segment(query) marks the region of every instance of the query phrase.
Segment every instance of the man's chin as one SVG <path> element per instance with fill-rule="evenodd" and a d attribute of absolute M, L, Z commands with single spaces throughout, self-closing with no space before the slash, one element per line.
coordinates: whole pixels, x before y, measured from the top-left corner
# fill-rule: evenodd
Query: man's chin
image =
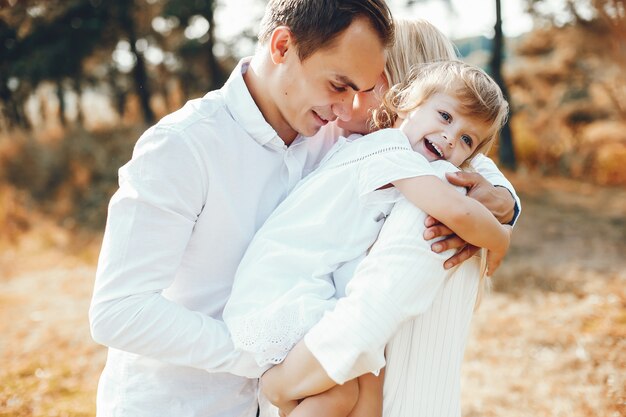
<path fill-rule="evenodd" d="M 302 136 L 308 137 L 316 135 L 321 129 L 323 127 L 319 125 L 314 125 L 312 126 L 308 126 L 304 128 L 299 131 Z"/>

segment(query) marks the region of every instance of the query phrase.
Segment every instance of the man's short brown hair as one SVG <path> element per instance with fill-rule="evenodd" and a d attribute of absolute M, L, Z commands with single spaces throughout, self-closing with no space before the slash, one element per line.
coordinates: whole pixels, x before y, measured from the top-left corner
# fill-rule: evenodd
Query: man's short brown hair
<path fill-rule="evenodd" d="M 260 26 L 259 39 L 260 43 L 266 42 L 275 28 L 279 26 L 288 26 L 295 38 L 299 58 L 303 60 L 318 50 L 329 45 L 357 18 L 365 18 L 378 35 L 384 47 L 393 44 L 394 34 L 393 20 L 389 9 L 384 0 L 270 0 Z"/>

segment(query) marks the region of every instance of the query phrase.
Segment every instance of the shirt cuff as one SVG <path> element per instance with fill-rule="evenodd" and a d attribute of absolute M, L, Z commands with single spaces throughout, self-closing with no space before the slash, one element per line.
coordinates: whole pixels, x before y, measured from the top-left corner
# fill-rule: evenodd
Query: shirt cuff
<path fill-rule="evenodd" d="M 514 193 L 507 187 L 503 185 L 497 185 L 497 184 L 493 186 L 496 187 L 501 187 L 507 190 L 511 195 L 514 201 L 514 211 L 513 218 L 510 222 L 506 223 L 511 226 L 514 226 L 519 216 L 520 212 L 520 208 L 517 200 Z"/>

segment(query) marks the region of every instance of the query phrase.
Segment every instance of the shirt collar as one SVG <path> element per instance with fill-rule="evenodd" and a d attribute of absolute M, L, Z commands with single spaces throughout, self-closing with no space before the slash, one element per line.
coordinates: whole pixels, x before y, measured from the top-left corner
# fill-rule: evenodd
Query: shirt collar
<path fill-rule="evenodd" d="M 284 147 L 284 143 L 275 130 L 264 118 L 261 112 L 252 97 L 242 75 L 247 71 L 252 57 L 242 58 L 221 90 L 227 107 L 236 122 L 253 138 L 261 145 L 272 144 L 280 147 Z"/>

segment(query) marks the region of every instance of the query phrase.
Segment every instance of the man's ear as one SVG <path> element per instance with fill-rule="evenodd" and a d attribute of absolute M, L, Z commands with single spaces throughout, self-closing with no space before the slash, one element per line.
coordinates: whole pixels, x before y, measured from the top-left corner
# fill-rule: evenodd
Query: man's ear
<path fill-rule="evenodd" d="M 286 26 L 277 26 L 272 33 L 269 42 L 270 55 L 274 64 L 278 64 L 285 61 L 287 52 L 290 49 L 295 47 L 294 42 L 293 35 L 290 29 Z"/>

